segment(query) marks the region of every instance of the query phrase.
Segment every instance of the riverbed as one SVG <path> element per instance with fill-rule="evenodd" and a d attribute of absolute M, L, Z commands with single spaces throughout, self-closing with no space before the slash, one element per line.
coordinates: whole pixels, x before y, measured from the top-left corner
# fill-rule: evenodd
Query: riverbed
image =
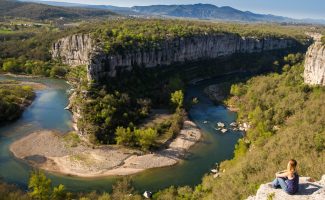
<path fill-rule="evenodd" d="M 187 90 L 186 98 L 198 97 L 199 103 L 193 106 L 189 112 L 190 119 L 195 122 L 202 131 L 203 135 L 203 140 L 192 148 L 189 155 L 186 160 L 175 166 L 148 170 L 132 176 L 133 184 L 140 192 L 144 190 L 150 190 L 155 191 L 173 185 L 177 186 L 186 185 L 193 186 L 201 182 L 201 178 L 218 162 L 232 158 L 234 147 L 238 139 L 242 136 L 242 132 L 229 130 L 225 135 L 214 129 L 217 122 L 224 122 L 227 126 L 236 119 L 236 113 L 227 110 L 224 106 L 216 105 L 203 93 L 203 89 L 207 86 L 222 81 L 221 77 L 207 81 L 201 81 L 195 85 L 191 85 Z M 69 85 L 63 80 L 43 78 L 13 78 L 24 81 L 32 81 L 46 84 L 48 88 L 36 92 L 36 98 L 30 107 L 28 107 L 19 120 L 0 127 L 0 178 L 7 182 L 17 184 L 22 187 L 26 188 L 31 167 L 23 161 L 15 158 L 9 150 L 9 146 L 16 140 L 33 132 L 45 129 L 58 131 L 64 134 L 72 129 L 71 113 L 64 109 L 68 103 L 68 93 Z M 120 177 L 91 178 L 81 178 L 48 173 L 54 185 L 63 184 L 71 191 L 90 191 L 94 190 L 103 191 L 103 190 L 110 191 L 112 184 Z M 9 78 L 0 75 L 0 80 Z"/>

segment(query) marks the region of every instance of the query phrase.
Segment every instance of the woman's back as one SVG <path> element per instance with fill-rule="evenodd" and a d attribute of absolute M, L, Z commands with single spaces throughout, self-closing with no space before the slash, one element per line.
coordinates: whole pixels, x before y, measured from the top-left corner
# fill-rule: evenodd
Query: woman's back
<path fill-rule="evenodd" d="M 291 179 L 287 178 L 289 179 L 286 180 L 288 193 L 293 194 L 297 192 L 299 188 L 299 177 L 298 173 L 295 172 L 293 175 L 293 178 Z"/>

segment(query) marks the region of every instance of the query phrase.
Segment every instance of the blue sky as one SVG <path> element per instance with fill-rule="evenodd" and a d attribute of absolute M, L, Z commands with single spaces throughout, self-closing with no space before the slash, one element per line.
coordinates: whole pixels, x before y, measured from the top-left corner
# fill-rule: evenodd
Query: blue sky
<path fill-rule="evenodd" d="M 91 4 L 111 5 L 118 6 L 126 6 L 145 5 L 168 4 L 185 4 L 204 3 L 208 3 L 213 4 L 219 6 L 231 6 L 238 9 L 246 11 L 246 10 L 254 12 L 268 14 L 272 14 L 291 17 L 298 18 L 314 18 L 325 19 L 325 0 L 51 0 L 54 1 L 69 2 Z"/>

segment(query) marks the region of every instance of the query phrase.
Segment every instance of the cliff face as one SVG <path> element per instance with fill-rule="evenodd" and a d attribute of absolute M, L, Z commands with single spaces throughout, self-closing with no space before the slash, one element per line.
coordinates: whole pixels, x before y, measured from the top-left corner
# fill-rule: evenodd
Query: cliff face
<path fill-rule="evenodd" d="M 323 45 L 319 40 L 315 40 L 317 41 L 312 45 L 309 48 L 306 55 L 304 77 L 305 83 L 312 85 L 321 85 L 325 86 L 325 45 Z"/>
<path fill-rule="evenodd" d="M 52 45 L 51 54 L 52 52 L 52 57 L 58 59 L 62 60 L 64 63 L 72 66 L 83 65 L 87 65 L 89 62 L 91 52 L 94 50 L 94 44 L 89 34 L 82 34 L 78 35 L 72 35 L 61 39 Z"/>
<path fill-rule="evenodd" d="M 135 51 L 126 51 L 122 54 L 107 54 L 99 48 L 95 47 L 94 43 L 88 35 L 79 34 L 64 38 L 53 44 L 52 55 L 54 59 L 60 59 L 65 63 L 73 66 L 83 64 L 88 66 L 88 79 L 96 81 L 110 77 L 115 77 L 117 70 L 130 69 L 135 65 L 148 67 L 152 67 L 168 65 L 175 63 L 183 63 L 187 61 L 194 61 L 200 59 L 212 59 L 237 53 L 249 53 L 288 48 L 297 44 L 295 40 L 280 38 L 267 38 L 259 39 L 252 37 L 243 37 L 233 34 L 202 35 L 185 38 L 178 38 L 170 39 L 157 43 L 155 47 L 145 49 L 139 49 Z"/>

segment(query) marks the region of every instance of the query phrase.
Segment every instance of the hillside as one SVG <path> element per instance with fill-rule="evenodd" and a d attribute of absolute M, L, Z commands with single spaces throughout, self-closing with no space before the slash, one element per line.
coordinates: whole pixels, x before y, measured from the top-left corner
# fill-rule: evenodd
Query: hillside
<path fill-rule="evenodd" d="M 246 11 L 246 12 L 235 9 L 227 6 L 223 7 L 219 7 L 214 5 L 208 4 L 194 4 L 192 5 L 162 5 L 142 6 L 138 6 L 132 7 L 132 10 L 142 13 L 157 15 L 162 15 L 176 17 L 194 18 L 205 19 L 214 19 L 234 21 L 238 21 L 261 22 L 266 21 L 277 22 L 281 22 L 294 21 L 291 19 L 279 16 L 269 15 L 256 14 L 251 12 Z"/>
<path fill-rule="evenodd" d="M 53 6 L 42 4 L 36 3 L 32 3 L 20 2 L 12 0 L 0 0 L 0 17 L 28 18 L 37 20 L 56 19 L 63 17 L 63 18 L 72 19 L 84 18 L 95 17 L 101 17 L 115 15 L 113 12 L 106 10 L 91 9 L 81 8 L 69 8 Z"/>
<path fill-rule="evenodd" d="M 88 8 L 104 10 L 109 10 L 116 13 L 123 15 L 151 16 L 174 17 L 186 18 L 203 19 L 219 20 L 230 21 L 253 22 L 274 22 L 278 23 L 319 24 L 325 24 L 325 20 L 321 19 L 313 19 L 309 18 L 303 19 L 294 19 L 286 17 L 271 15 L 273 14 L 261 14 L 255 13 L 248 11 L 243 11 L 227 6 L 219 7 L 211 4 L 175 5 L 157 5 L 145 6 L 123 7 L 108 5 L 98 5 L 86 4 L 51 1 L 31 0 L 20 0 L 26 2 L 32 2 L 49 5 L 56 6 L 71 8 Z"/>
<path fill-rule="evenodd" d="M 325 106 L 324 102 L 325 94 L 325 89 L 321 87 L 310 87 L 304 84 L 303 77 L 303 56 L 300 54 L 294 55 L 292 54 L 277 62 L 283 66 L 283 72 L 279 74 L 275 73 L 253 77 L 247 81 L 236 83 L 231 88 L 231 97 L 226 104 L 238 107 L 238 121 L 242 122 L 244 121 L 249 122 L 250 128 L 243 139 L 240 139 L 236 146 L 233 159 L 221 163 L 220 168 L 221 173 L 219 178 L 215 178 L 211 175 L 206 175 L 203 179 L 202 184 L 196 187 L 194 191 L 189 196 L 195 199 L 243 199 L 251 195 L 255 194 L 260 184 L 272 181 L 276 172 L 285 168 L 289 159 L 294 157 L 298 162 L 298 173 L 302 176 L 310 176 L 318 181 L 324 173 L 325 165 L 323 165 L 325 156 L 325 135 L 324 131 L 325 121 Z M 163 199 L 168 195 L 174 196 L 179 196 L 173 187 L 157 194 L 158 199 Z"/>

